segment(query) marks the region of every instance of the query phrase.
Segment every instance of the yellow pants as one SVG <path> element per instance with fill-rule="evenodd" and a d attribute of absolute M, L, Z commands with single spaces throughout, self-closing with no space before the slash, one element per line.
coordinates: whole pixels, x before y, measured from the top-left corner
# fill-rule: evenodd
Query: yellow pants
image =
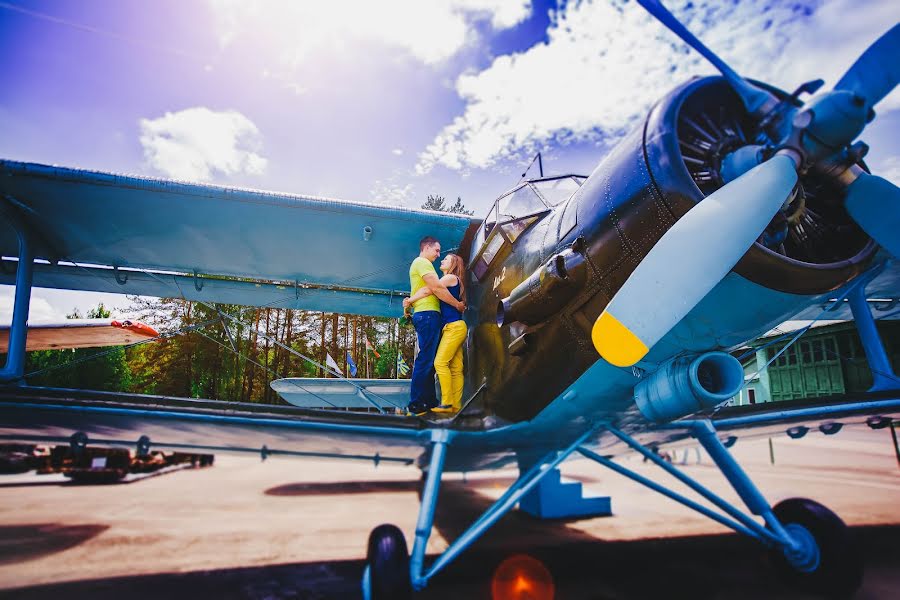
<path fill-rule="evenodd" d="M 442 405 L 452 405 L 456 410 L 460 410 L 464 379 L 463 374 L 463 353 L 462 346 L 467 334 L 467 327 L 464 321 L 458 320 L 444 326 L 435 359 L 434 367 L 439 379 L 441 391 Z"/>

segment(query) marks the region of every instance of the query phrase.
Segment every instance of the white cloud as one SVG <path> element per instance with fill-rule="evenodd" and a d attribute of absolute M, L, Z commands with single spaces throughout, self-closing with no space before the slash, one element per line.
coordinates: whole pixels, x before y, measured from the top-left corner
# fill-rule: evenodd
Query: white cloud
<path fill-rule="evenodd" d="M 498 57 L 486 70 L 461 76 L 456 83 L 456 91 L 467 104 L 463 113 L 446 126 L 420 155 L 416 169 L 419 174 L 427 173 L 437 164 L 457 171 L 469 167 L 486 168 L 502 159 L 532 153 L 538 145 L 549 140 L 559 142 L 618 138 L 635 124 L 663 94 L 693 75 L 714 74 L 713 66 L 685 46 L 634 2 L 602 1 L 568 4 L 559 10 L 548 32 L 549 43 L 537 45 L 522 53 Z M 888 4 L 860 9 L 853 0 L 842 0 L 805 7 L 797 3 L 778 4 L 765 0 L 732 3 L 703 0 L 692 2 L 690 11 L 675 11 L 684 24 L 741 74 L 791 89 L 808 79 L 827 78 L 829 89 L 862 51 L 886 29 Z M 882 114 L 899 103 L 900 92 L 896 92 L 877 107 Z"/>
<path fill-rule="evenodd" d="M 404 152 L 403 151 L 403 150 L 399 148 L 396 148 L 392 150 L 392 154 L 396 155 L 397 156 L 402 156 Z"/>
<path fill-rule="evenodd" d="M 53 322 L 59 322 L 65 320 L 65 314 L 54 309 L 46 299 L 33 293 L 30 302 L 28 323 Z M 9 325 L 12 320 L 15 288 L 12 286 L 3 286 L 0 289 L 0 324 Z"/>
<path fill-rule="evenodd" d="M 264 54 L 275 54 L 283 63 L 296 66 L 316 50 L 323 48 L 342 48 L 349 40 L 372 41 L 406 50 L 425 64 L 433 64 L 448 58 L 472 41 L 469 23 L 474 20 L 489 20 L 494 29 L 509 28 L 525 20 L 530 15 L 530 3 L 523 0 L 449 0 L 442 2 L 424 2 L 420 0 L 389 0 L 374 2 L 370 0 L 334 0 L 330 2 L 297 2 L 293 0 L 209 0 L 216 20 L 220 44 L 224 47 L 250 35 Z"/>
<path fill-rule="evenodd" d="M 370 193 L 373 202 L 379 204 L 402 207 L 411 207 L 418 208 L 414 201 L 414 188 L 412 184 L 401 185 L 390 181 L 386 182 L 381 180 L 377 180 L 374 185 Z"/>
<path fill-rule="evenodd" d="M 258 153 L 261 146 L 261 136 L 259 130 L 247 117 L 236 111 L 225 111 L 217 112 L 204 107 L 194 107 L 153 119 L 140 119 L 140 141 L 144 149 L 145 158 L 151 166 L 169 177 L 187 180 L 203 181 L 211 179 L 214 173 L 229 175 L 239 174 L 260 175 L 266 170 L 267 160 Z"/>
<path fill-rule="evenodd" d="M 900 185 L 900 156 L 892 156 L 881 162 L 880 168 L 874 170 L 874 172 L 895 184 L 896 185 Z"/>

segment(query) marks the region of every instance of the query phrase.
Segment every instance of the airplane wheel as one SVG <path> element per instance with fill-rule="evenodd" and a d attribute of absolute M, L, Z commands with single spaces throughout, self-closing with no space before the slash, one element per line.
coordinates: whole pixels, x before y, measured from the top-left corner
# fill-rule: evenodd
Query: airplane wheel
<path fill-rule="evenodd" d="M 384 524 L 377 527 L 371 532 L 368 544 L 367 561 L 370 571 L 371 595 L 372 600 L 405 600 L 411 598 L 412 590 L 410 575 L 410 560 L 405 539 L 402 532 L 395 526 L 390 524 Z"/>
<path fill-rule="evenodd" d="M 782 577 L 802 589 L 829 597 L 850 597 L 862 584 L 863 566 L 847 527 L 839 517 L 826 507 L 812 500 L 801 498 L 792 498 L 781 502 L 773 508 L 773 512 L 785 528 L 792 534 L 806 541 L 809 551 L 806 557 L 790 557 L 782 550 L 774 550 L 771 556 L 773 564 Z"/>

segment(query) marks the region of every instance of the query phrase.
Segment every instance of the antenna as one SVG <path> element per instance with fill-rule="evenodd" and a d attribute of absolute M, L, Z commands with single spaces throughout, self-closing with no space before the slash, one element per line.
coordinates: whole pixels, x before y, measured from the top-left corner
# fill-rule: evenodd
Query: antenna
<path fill-rule="evenodd" d="M 533 165 L 537 161 L 539 168 L 540 177 L 543 178 L 544 174 L 543 169 L 541 152 L 538 152 L 529 164 L 528 168 L 521 174 L 520 182 L 525 178 L 528 172 Z"/>

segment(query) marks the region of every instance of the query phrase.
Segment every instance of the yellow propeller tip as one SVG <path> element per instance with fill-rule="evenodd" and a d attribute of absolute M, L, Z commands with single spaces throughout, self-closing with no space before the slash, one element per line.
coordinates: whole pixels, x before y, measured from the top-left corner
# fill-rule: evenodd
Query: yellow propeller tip
<path fill-rule="evenodd" d="M 639 338 L 609 312 L 604 311 L 596 321 L 592 329 L 592 341 L 599 354 L 612 365 L 622 367 L 628 367 L 637 363 L 648 353 L 649 349 Z"/>

